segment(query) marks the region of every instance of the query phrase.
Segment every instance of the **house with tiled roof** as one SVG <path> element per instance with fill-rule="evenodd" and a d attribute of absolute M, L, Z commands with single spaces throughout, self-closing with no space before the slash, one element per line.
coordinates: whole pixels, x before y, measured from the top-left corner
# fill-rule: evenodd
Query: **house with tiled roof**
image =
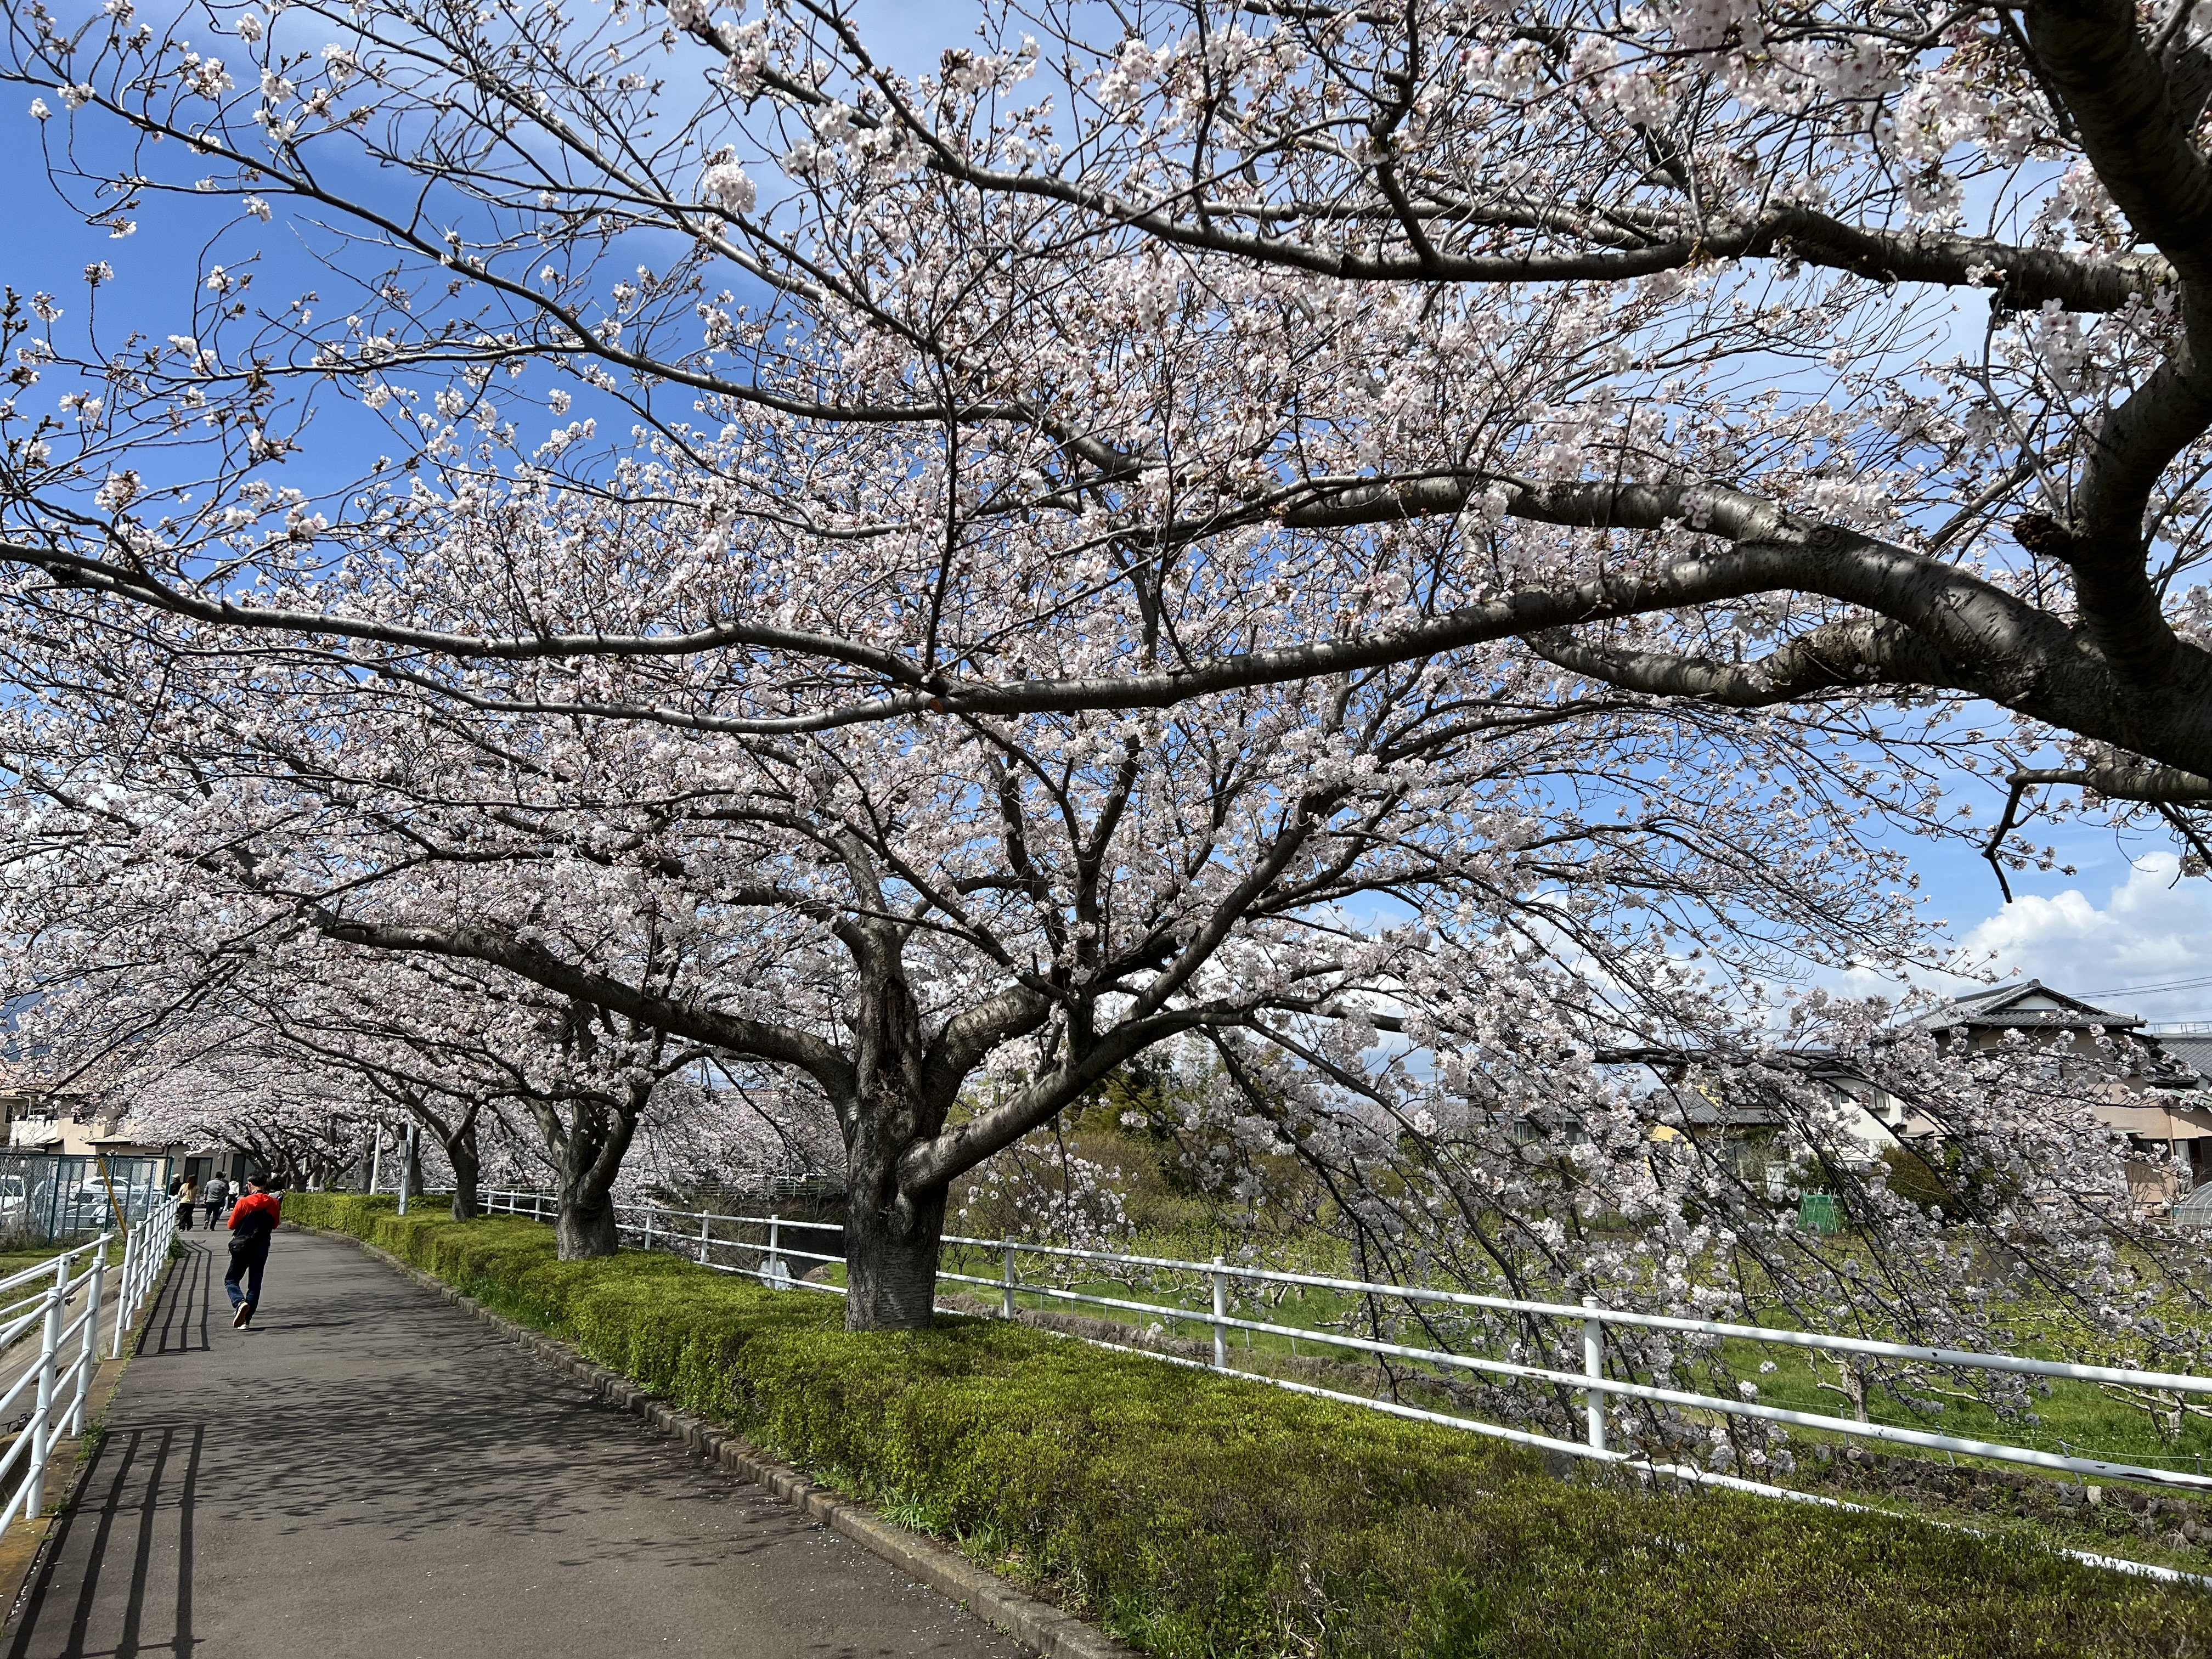
<path fill-rule="evenodd" d="M 2089 1057 L 2096 1054 L 2100 1036 L 2118 1045 L 2134 1062 L 2124 1078 L 2106 1079 L 2092 1105 L 2100 1121 L 2127 1133 L 2131 1144 L 2145 1152 L 2168 1152 L 2185 1164 L 2195 1182 L 2212 1182 L 2212 1031 L 2191 1043 L 2153 1030 L 2140 1016 L 2101 1007 L 2033 979 L 1954 999 L 1916 1020 L 1915 1025 L 1978 1050 L 2005 1042 L 2016 1032 Z M 2138 1184 L 2142 1196 L 2152 1202 L 2177 1197 L 2179 1185 L 2166 1169 L 2145 1163 Z"/>
<path fill-rule="evenodd" d="M 2130 1168 L 2130 1183 L 2142 1200 L 2154 1206 L 2171 1202 L 2192 1184 L 2212 1185 L 2212 1021 L 2184 1037 L 2154 1031 L 2140 1016 L 2100 1006 L 2033 979 L 1958 997 L 1915 1018 L 1906 1029 L 1931 1033 L 1972 1053 L 2015 1040 L 2015 1035 L 2103 1060 L 2100 1041 L 2117 1044 L 2130 1063 L 2124 1074 L 2082 1078 L 2091 1107 L 2100 1121 L 2123 1132 L 2143 1158 Z M 1891 1148 L 1941 1136 L 1942 1127 L 1831 1053 L 1800 1049 L 1768 1056 L 1768 1064 L 1795 1071 L 1845 1109 L 1844 1133 L 1869 1161 Z M 1680 1115 L 1681 1129 L 1660 1128 L 1656 1135 L 1710 1134 L 1741 1145 L 1748 1156 L 1785 1121 L 1779 1105 L 1752 1097 L 1722 1105 L 1715 1096 L 1676 1080 L 1663 1090 Z"/>

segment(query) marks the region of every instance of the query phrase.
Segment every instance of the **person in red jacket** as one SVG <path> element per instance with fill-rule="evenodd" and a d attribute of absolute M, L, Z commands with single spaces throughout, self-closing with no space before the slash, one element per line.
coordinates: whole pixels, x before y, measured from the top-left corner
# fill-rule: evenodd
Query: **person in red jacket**
<path fill-rule="evenodd" d="M 271 1237 L 280 1218 L 281 1200 L 267 1177 L 249 1177 L 247 1195 L 238 1201 L 230 1213 L 230 1266 L 225 1279 L 226 1291 L 234 1309 L 234 1329 L 248 1327 L 261 1296 L 264 1275 Z"/>

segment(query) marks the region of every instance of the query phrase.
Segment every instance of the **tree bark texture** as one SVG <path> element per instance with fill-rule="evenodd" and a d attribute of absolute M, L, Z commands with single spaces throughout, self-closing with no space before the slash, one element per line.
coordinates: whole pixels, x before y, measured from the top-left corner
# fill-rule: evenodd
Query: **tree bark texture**
<path fill-rule="evenodd" d="M 855 1170 L 846 1223 L 848 1284 L 846 1328 L 851 1331 L 925 1329 L 931 1324 L 946 1199 L 943 1187 L 918 1201 L 897 1194 L 895 1160 L 888 1160 L 863 1184 Z"/>
<path fill-rule="evenodd" d="M 617 1253 L 619 1243 L 617 1215 L 612 1200 L 603 1192 L 593 1196 L 581 1187 L 562 1183 L 556 1220 L 556 1256 L 563 1261 L 611 1256 Z"/>
<path fill-rule="evenodd" d="M 442 1138 L 455 1180 L 451 1206 L 452 1218 L 459 1222 L 474 1218 L 482 1212 L 479 1194 L 481 1163 L 474 1112 L 465 1117 L 457 1131 Z"/>
<path fill-rule="evenodd" d="M 549 1102 L 533 1102 L 533 1109 L 557 1171 L 556 1249 L 559 1260 L 574 1261 L 615 1255 L 619 1248 L 617 1217 L 611 1193 L 651 1087 L 639 1083 L 621 1103 L 598 1098 L 574 1103 L 566 1121 L 557 1106 Z"/>
<path fill-rule="evenodd" d="M 951 1101 L 928 1086 L 928 1051 L 917 1003 L 905 975 L 898 940 L 875 928 L 854 928 L 848 938 L 862 975 L 862 993 L 855 1018 L 857 1097 L 840 1115 L 846 1130 L 849 1194 L 847 1226 L 848 1286 L 846 1328 L 852 1331 L 927 1329 L 933 1318 L 935 1279 L 947 1189 L 943 1182 L 903 1190 L 898 1176 L 902 1155 L 940 1130 Z"/>

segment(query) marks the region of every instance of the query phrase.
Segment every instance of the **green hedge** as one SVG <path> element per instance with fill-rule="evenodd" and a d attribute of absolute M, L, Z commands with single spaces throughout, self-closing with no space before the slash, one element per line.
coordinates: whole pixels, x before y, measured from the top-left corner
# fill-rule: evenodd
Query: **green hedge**
<path fill-rule="evenodd" d="M 398 1218 L 390 1200 L 292 1194 L 288 1218 L 356 1234 L 578 1346 L 667 1397 L 726 1422 L 757 1444 L 1062 1601 L 1149 1652 L 1187 1659 L 1266 1655 L 1553 1656 L 1945 1656 L 2212 1654 L 2212 1596 L 2087 1567 L 2021 1540 L 1984 1539 L 1887 1517 L 1849 1515 L 1726 1493 L 1656 1496 L 1549 1480 L 1531 1454 L 1493 1442 L 1085 1346 L 1024 1327 L 947 1317 L 928 1333 L 847 1334 L 832 1297 L 770 1291 L 656 1254 L 562 1264 L 547 1227 L 519 1219 Z"/>

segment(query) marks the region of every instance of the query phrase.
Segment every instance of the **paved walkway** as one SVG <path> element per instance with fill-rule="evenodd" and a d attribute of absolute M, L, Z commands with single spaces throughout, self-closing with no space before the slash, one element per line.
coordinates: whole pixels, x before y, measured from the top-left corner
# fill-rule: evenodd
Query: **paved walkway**
<path fill-rule="evenodd" d="M 191 1237 L 149 1319 L 83 1490 L 0 1646 L 5 1659 L 157 1654 L 216 1659 L 595 1659 L 643 1652 L 751 1659 L 801 1656 L 933 1656 L 1012 1659 L 1022 1649 L 896 1571 L 751 1487 L 716 1472 L 528 1359 L 477 1321 L 346 1244 L 286 1231 L 275 1241 L 263 1310 L 251 1332 L 231 1331 L 216 1251 Z"/>

